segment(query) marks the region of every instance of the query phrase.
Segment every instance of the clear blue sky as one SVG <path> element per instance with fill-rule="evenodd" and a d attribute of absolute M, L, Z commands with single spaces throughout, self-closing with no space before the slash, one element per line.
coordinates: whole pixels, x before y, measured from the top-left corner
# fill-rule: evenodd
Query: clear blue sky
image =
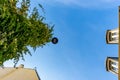
<path fill-rule="evenodd" d="M 54 31 L 54 36 L 56 36 L 59 38 L 59 42 L 56 46 L 50 43 L 43 47 L 44 48 L 39 48 L 34 52 L 31 48 L 31 52 L 34 54 L 31 56 L 29 55 L 25 56 L 25 61 L 21 61 L 17 64 L 24 64 L 26 68 L 27 67 L 32 68 L 37 67 L 37 70 L 41 79 L 42 80 L 117 80 L 117 76 L 109 72 L 106 72 L 105 65 L 106 57 L 109 56 L 118 56 L 118 50 L 117 45 L 110 45 L 106 44 L 106 30 L 111 29 L 117 28 L 118 26 L 118 7 L 120 3 L 120 1 L 118 0 L 31 0 L 31 7 L 35 6 L 39 3 L 41 3 L 45 9 L 45 13 L 46 21 L 51 24 L 55 24 Z M 5 63 L 5 66 L 13 66 L 13 62 L 9 61 Z"/>

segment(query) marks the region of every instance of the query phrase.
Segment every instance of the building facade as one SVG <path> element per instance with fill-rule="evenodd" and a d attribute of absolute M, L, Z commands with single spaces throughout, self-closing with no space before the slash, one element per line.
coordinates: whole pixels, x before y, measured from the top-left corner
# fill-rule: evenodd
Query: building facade
<path fill-rule="evenodd" d="M 24 69 L 24 65 L 21 65 L 18 67 L 13 68 L 15 67 L 8 67 L 0 68 L 0 80 L 41 80 L 36 70 L 35 69 L 25 68 Z"/>

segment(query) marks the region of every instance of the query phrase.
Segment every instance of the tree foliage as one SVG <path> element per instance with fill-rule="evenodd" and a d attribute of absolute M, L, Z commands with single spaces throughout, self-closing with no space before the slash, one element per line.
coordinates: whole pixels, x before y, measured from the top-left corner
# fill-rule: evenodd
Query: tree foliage
<path fill-rule="evenodd" d="M 20 58 L 24 59 L 23 55 L 25 54 L 25 55 L 29 53 L 30 54 L 31 54 L 27 46 L 32 46 L 30 47 L 35 48 L 41 46 L 42 46 L 51 41 L 52 35 L 53 27 L 43 21 L 44 19 L 44 17 L 40 15 L 37 8 L 35 7 L 31 12 L 30 7 L 30 0 L 0 0 L 0 65 L 1 65 L 6 61 L 10 59 L 13 59 L 16 64 Z M 42 7 L 39 3 L 40 8 L 42 8 Z"/>

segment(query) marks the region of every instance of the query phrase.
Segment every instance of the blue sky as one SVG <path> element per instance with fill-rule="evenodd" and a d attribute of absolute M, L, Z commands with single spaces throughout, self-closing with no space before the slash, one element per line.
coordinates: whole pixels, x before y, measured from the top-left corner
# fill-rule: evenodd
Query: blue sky
<path fill-rule="evenodd" d="M 55 24 L 54 31 L 54 36 L 56 36 L 59 38 L 59 42 L 56 46 L 51 43 L 48 44 L 42 48 L 38 48 L 35 52 L 31 49 L 30 49 L 32 53 L 33 53 L 31 57 L 30 55 L 25 56 L 25 61 L 19 61 L 18 66 L 19 64 L 23 64 L 26 66 L 24 67 L 32 68 L 37 67 L 37 70 L 41 78 L 41 80 L 117 80 L 117 76 L 109 72 L 106 72 L 105 67 L 106 56 L 118 56 L 118 50 L 117 45 L 112 45 L 106 44 L 106 30 L 111 29 L 117 28 L 118 26 L 118 7 L 120 3 L 120 1 L 116 0 L 51 0 L 53 1 L 47 0 L 31 0 L 31 7 L 36 6 L 37 6 L 38 2 L 42 4 L 45 10 L 45 14 L 44 15 L 46 18 L 46 22 L 50 24 Z M 5 66 L 13 66 L 13 65 L 12 61 L 6 61 L 8 62 L 4 62 Z"/>

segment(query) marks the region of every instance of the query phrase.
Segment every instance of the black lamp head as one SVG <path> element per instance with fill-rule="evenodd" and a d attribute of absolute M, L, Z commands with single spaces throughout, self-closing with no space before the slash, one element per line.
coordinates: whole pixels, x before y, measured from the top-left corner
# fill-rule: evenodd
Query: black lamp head
<path fill-rule="evenodd" d="M 58 38 L 57 37 L 53 37 L 51 41 L 53 44 L 57 44 L 58 42 Z"/>

